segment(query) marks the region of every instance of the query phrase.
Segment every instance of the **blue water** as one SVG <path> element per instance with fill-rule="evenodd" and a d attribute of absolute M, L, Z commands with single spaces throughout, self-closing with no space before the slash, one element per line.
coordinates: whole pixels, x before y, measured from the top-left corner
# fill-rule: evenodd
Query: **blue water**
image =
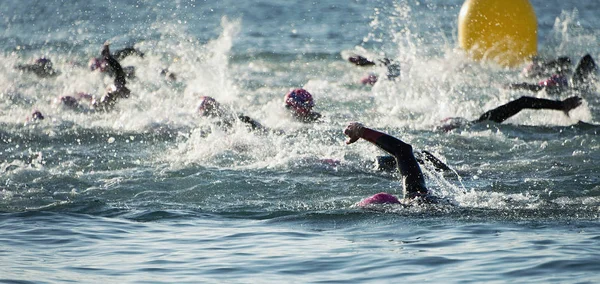
<path fill-rule="evenodd" d="M 568 116 L 552 111 L 525 111 L 501 124 L 479 124 L 444 133 L 435 130 L 441 119 L 454 115 L 474 120 L 484 111 L 529 93 L 502 89 L 505 84 L 521 80 L 519 71 L 471 62 L 457 47 L 457 16 L 463 1 L 315 1 L 85 1 L 4 1 L 0 4 L 0 229 L 0 282 L 7 283 L 215 283 L 413 282 L 462 283 L 595 283 L 600 281 L 600 169 L 599 139 L 600 100 L 596 88 L 581 95 L 585 102 Z M 401 195 L 401 184 L 396 174 L 376 171 L 371 161 L 383 152 L 365 141 L 345 146 L 342 130 L 349 121 L 359 121 L 405 140 L 418 150 L 429 150 L 455 170 L 444 174 L 424 166 L 427 185 L 437 195 L 451 200 L 453 205 L 400 207 L 355 208 L 356 201 L 382 191 Z M 586 53 L 600 59 L 598 1 L 531 1 L 538 15 L 540 56 L 566 55 L 576 60 Z M 102 94 L 112 79 L 85 67 L 107 40 L 113 50 L 132 45 L 145 53 L 144 58 L 128 57 L 121 64 L 136 67 L 136 78 L 127 83 L 133 94 L 110 113 L 75 112 L 56 103 L 58 97 L 79 92 Z M 200 96 L 212 96 L 235 112 L 243 113 L 284 134 L 255 135 L 239 124 L 226 131 L 194 114 Z M 403 66 L 399 82 L 380 81 L 371 88 L 357 83 L 368 72 L 383 73 L 379 68 L 357 68 L 343 60 L 351 52 L 396 59 Z M 302 86 L 315 96 L 316 110 L 324 115 L 323 123 L 307 125 L 292 121 L 281 104 L 284 93 Z M 50 57 L 60 74 L 53 78 L 41 78 L 14 69 L 15 65 L 28 63 L 41 56 Z M 47 119 L 37 122 L 26 121 L 33 109 L 42 111 Z M 175 82 L 165 80 L 158 72 L 166 67 L 178 76 Z M 542 92 L 535 96 L 552 99 L 567 98 Z M 336 159 L 340 164 L 323 164 L 321 159 Z"/>

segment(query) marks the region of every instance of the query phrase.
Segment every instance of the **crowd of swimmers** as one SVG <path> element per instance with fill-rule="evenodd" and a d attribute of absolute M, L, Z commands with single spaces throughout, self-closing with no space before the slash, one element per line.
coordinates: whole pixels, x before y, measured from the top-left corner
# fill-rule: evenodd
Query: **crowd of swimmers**
<path fill-rule="evenodd" d="M 439 203 L 441 199 L 435 196 L 427 189 L 420 165 L 428 162 L 441 171 L 450 169 L 447 165 L 428 151 L 413 151 L 412 146 L 395 137 L 363 125 L 357 122 L 351 122 L 343 132 L 348 138 L 346 144 L 351 144 L 361 139 L 368 141 L 390 155 L 378 157 L 377 162 L 379 169 L 397 169 L 401 177 L 403 186 L 403 199 L 387 193 L 378 193 L 357 203 L 358 207 L 379 204 Z M 523 70 L 522 75 L 533 80 L 545 78 L 537 83 L 511 83 L 507 88 L 537 92 L 544 90 L 551 94 L 558 94 L 567 90 L 581 90 L 590 87 L 598 68 L 589 54 L 582 57 L 573 70 L 569 57 L 560 57 L 549 61 L 535 60 Z M 127 80 L 135 77 L 135 69 L 131 67 L 122 67 L 119 61 L 130 55 L 144 57 L 143 53 L 133 48 L 128 48 L 111 53 L 108 44 L 103 44 L 100 57 L 91 59 L 89 64 L 90 70 L 103 72 L 114 78 L 113 84 L 108 87 L 106 93 L 99 98 L 85 93 L 61 97 L 60 102 L 71 108 L 87 107 L 96 111 L 111 111 L 118 101 L 129 97 L 131 92 L 126 86 Z M 578 96 L 572 96 L 562 100 L 546 99 L 528 96 L 523 96 L 517 99 L 487 111 L 474 120 L 455 117 L 444 119 L 438 129 L 446 132 L 465 125 L 489 121 L 497 123 L 501 123 L 525 109 L 537 109 L 558 110 L 568 115 L 570 111 L 581 105 L 582 99 Z M 233 113 L 210 96 L 201 96 L 196 112 L 202 117 L 214 119 L 220 127 L 229 128 L 236 122 L 240 122 L 248 126 L 251 131 L 265 133 L 269 132 L 282 133 L 268 129 L 256 120 L 243 114 Z M 300 87 L 286 93 L 283 98 L 283 105 L 293 119 L 303 123 L 314 123 L 321 121 L 322 115 L 314 110 L 315 104 L 312 94 Z M 374 60 L 359 55 L 349 56 L 348 61 L 358 66 L 383 66 L 387 69 L 386 76 L 388 80 L 396 80 L 400 73 L 400 67 L 398 63 L 386 58 Z M 54 69 L 50 60 L 46 58 L 40 58 L 32 64 L 18 65 L 17 69 L 35 74 L 40 77 L 51 77 L 61 73 Z M 361 80 L 363 84 L 374 85 L 379 78 L 374 74 L 370 74 Z M 32 120 L 43 120 L 45 115 L 35 110 L 31 116 Z M 163 69 L 163 74 L 174 81 L 175 75 Z"/>

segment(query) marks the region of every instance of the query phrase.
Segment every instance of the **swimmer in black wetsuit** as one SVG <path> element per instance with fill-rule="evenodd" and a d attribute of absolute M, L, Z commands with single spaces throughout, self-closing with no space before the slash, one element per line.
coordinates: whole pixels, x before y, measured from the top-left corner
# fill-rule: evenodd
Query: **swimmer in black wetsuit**
<path fill-rule="evenodd" d="M 94 58 L 90 59 L 89 63 L 89 67 L 91 71 L 97 70 L 101 72 L 105 73 L 112 77 L 116 76 L 116 70 L 105 60 L 104 55 L 98 58 Z M 132 47 L 128 47 L 117 51 L 112 54 L 112 56 L 115 60 L 120 61 L 131 55 L 135 55 L 144 58 L 144 53 Z M 127 78 L 131 79 L 135 77 L 135 67 L 131 66 L 121 67 L 125 73 Z"/>
<path fill-rule="evenodd" d="M 566 67 L 560 67 L 567 61 L 561 61 L 554 63 L 546 67 L 556 71 L 557 72 L 547 79 L 536 84 L 526 83 L 517 83 L 511 84 L 507 87 L 510 89 L 526 90 L 536 92 L 543 90 L 545 90 L 549 93 L 553 94 L 557 94 L 570 89 L 582 91 L 589 87 L 590 82 L 596 74 L 598 68 L 592 57 L 588 54 L 587 54 L 581 58 L 569 83 L 568 73 L 571 69 Z"/>
<path fill-rule="evenodd" d="M 377 60 L 379 63 L 387 68 L 387 72 L 386 75 L 389 80 L 394 80 L 400 76 L 400 70 L 401 72 L 400 64 L 387 58 Z M 353 55 L 348 58 L 348 61 L 358 66 L 374 66 L 378 64 L 376 62 L 360 55 Z M 370 73 L 360 79 L 363 85 L 373 85 L 377 82 L 378 78 L 374 73 Z"/>
<path fill-rule="evenodd" d="M 90 100 L 91 106 L 92 109 L 98 111 L 108 111 L 112 109 L 116 103 L 118 99 L 129 97 L 131 92 L 126 86 L 126 75 L 123 69 L 117 60 L 110 54 L 109 44 L 107 43 L 103 45 L 102 53 L 102 58 L 111 69 L 114 70 L 115 78 L 113 84 L 107 87 L 107 93 L 98 100 L 87 94 L 79 93 L 75 97 L 71 96 L 65 96 L 60 98 L 61 102 L 65 105 L 72 108 L 78 108 L 80 105 L 80 100 L 83 99 Z"/>
<path fill-rule="evenodd" d="M 553 100 L 525 96 L 486 112 L 480 116 L 477 120 L 468 121 L 463 118 L 451 117 L 453 118 L 447 118 L 442 121 L 444 124 L 437 129 L 444 131 L 449 131 L 464 125 L 472 123 L 478 123 L 486 121 L 492 121 L 497 123 L 501 123 L 511 117 L 515 115 L 524 109 L 539 109 L 560 110 L 568 116 L 569 111 L 581 105 L 582 99 L 576 96 L 568 98 L 564 100 Z"/>
<path fill-rule="evenodd" d="M 407 203 L 411 202 L 424 203 L 437 203 L 440 199 L 431 195 L 425 184 L 424 177 L 418 162 L 414 155 L 412 146 L 396 138 L 384 133 L 368 128 L 357 122 L 353 122 L 348 125 L 344 131 L 344 134 L 349 137 L 345 144 L 352 144 L 361 138 L 374 144 L 383 150 L 389 153 L 395 158 L 398 169 L 402 177 L 404 199 L 401 200 L 387 193 L 380 193 L 366 199 L 358 203 L 359 206 L 364 206 L 372 204 L 392 203 Z"/>
<path fill-rule="evenodd" d="M 241 114 L 235 115 L 230 113 L 223 108 L 214 98 L 207 96 L 203 96 L 197 108 L 198 113 L 202 116 L 205 117 L 215 118 L 219 120 L 218 124 L 222 127 L 227 128 L 231 128 L 237 119 L 247 125 L 249 130 L 264 133 L 271 131 L 262 125 L 257 121 L 247 116 Z"/>
<path fill-rule="evenodd" d="M 555 74 L 559 74 L 568 73 L 572 72 L 572 62 L 570 58 L 565 56 L 562 56 L 555 59 L 549 60 L 543 60 L 539 58 L 534 58 L 531 63 L 524 68 L 521 73 L 522 76 L 528 78 L 532 78 L 549 77 Z"/>
<path fill-rule="evenodd" d="M 15 68 L 22 71 L 34 73 L 36 75 L 41 78 L 53 77 L 58 75 L 59 73 L 57 70 L 53 69 L 53 65 L 51 60 L 47 58 L 43 57 L 35 60 L 33 64 L 17 65 Z"/>
<path fill-rule="evenodd" d="M 319 121 L 322 116 L 321 114 L 313 111 L 312 109 L 314 106 L 314 101 L 312 95 L 307 91 L 303 89 L 293 89 L 285 95 L 284 100 L 285 107 L 286 107 L 293 117 L 299 121 L 306 123 L 310 123 Z"/>

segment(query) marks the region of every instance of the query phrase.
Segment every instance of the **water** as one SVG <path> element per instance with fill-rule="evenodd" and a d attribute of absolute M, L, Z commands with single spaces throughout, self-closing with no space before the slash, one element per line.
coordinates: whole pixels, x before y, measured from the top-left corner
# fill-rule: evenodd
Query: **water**
<path fill-rule="evenodd" d="M 454 115 L 474 120 L 483 112 L 527 93 L 501 89 L 503 84 L 522 80 L 516 71 L 470 62 L 457 48 L 457 17 L 462 1 L 330 1 L 326 3 L 266 1 L 120 1 L 77 3 L 55 0 L 24 3 L 10 0 L 1 2 L 0 81 L 0 213 L 0 283 L 102 282 L 181 283 L 218 282 L 250 283 L 291 282 L 539 282 L 582 283 L 598 281 L 600 193 L 598 123 L 600 101 L 597 92 L 582 94 L 585 103 L 567 116 L 551 111 L 525 111 L 501 124 L 480 124 L 443 134 L 434 130 L 440 119 Z M 352 206 L 361 199 L 380 191 L 402 194 L 397 175 L 374 171 L 371 161 L 382 153 L 366 141 L 345 146 L 342 131 L 348 122 L 356 120 L 401 138 L 420 150 L 430 150 L 456 171 L 444 174 L 424 167 L 428 187 L 436 194 L 449 199 L 456 205 L 401 208 L 387 205 L 370 211 Z M 541 56 L 567 55 L 576 60 L 586 53 L 600 58 L 597 16 L 600 4 L 593 1 L 531 1 L 538 15 Z M 132 45 L 146 53 L 144 58 L 128 57 L 121 63 L 136 67 L 137 78 L 127 83 L 133 94 L 109 114 L 76 112 L 58 105 L 56 98 L 78 92 L 101 94 L 112 79 L 86 69 L 88 59 L 97 55 L 106 40 L 116 49 Z M 239 124 L 226 131 L 195 115 L 195 106 L 203 95 L 213 96 L 223 104 L 285 134 L 256 135 Z M 394 58 L 402 63 L 400 83 L 382 81 L 370 88 L 356 83 L 365 73 L 384 70 L 353 67 L 342 58 L 353 52 Z M 306 87 L 316 98 L 316 110 L 324 115 L 323 123 L 308 126 L 289 119 L 282 106 L 282 96 L 293 87 Z M 60 75 L 43 79 L 13 69 L 43 55 L 51 58 Z M 177 82 L 166 81 L 158 72 L 166 67 L 177 75 Z M 35 123 L 25 121 L 35 108 L 47 117 Z M 338 159 L 339 164 L 322 164 L 321 159 Z M 539 93 L 540 97 L 556 99 L 553 95 Z"/>

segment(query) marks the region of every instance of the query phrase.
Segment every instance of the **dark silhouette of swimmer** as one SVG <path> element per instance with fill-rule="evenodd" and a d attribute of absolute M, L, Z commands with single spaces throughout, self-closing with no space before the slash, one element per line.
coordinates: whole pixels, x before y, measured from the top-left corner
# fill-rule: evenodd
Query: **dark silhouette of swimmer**
<path fill-rule="evenodd" d="M 389 80 L 394 80 L 401 75 L 401 71 L 400 64 L 388 58 L 383 58 L 376 61 L 367 58 L 360 55 L 353 55 L 348 58 L 348 61 L 358 66 L 369 66 L 382 65 L 386 67 L 387 71 L 386 75 Z M 361 79 L 361 83 L 365 85 L 373 85 L 377 82 L 378 78 L 376 74 L 370 73 L 362 78 Z"/>
<path fill-rule="evenodd" d="M 401 200 L 390 194 L 386 193 L 380 193 L 363 200 L 356 205 L 363 206 L 374 204 L 385 204 L 383 203 L 395 204 L 415 202 L 420 203 L 436 203 L 440 200 L 435 196 L 431 195 L 426 186 L 423 174 L 417 160 L 414 155 L 413 150 L 411 145 L 404 142 L 399 139 L 384 133 L 368 128 L 357 122 L 352 122 L 345 128 L 344 133 L 349 138 L 345 144 L 352 144 L 361 138 L 375 144 L 376 146 L 392 155 L 396 160 L 397 167 L 402 178 L 403 188 L 403 199 Z"/>
<path fill-rule="evenodd" d="M 569 82 L 568 71 L 569 73 L 570 69 L 560 64 L 567 62 L 563 57 L 563 61 L 552 63 L 549 68 L 557 72 L 545 80 L 541 81 L 536 84 L 526 83 L 520 83 L 510 84 L 508 88 L 513 89 L 526 90 L 536 92 L 544 90 L 551 94 L 557 94 L 570 89 L 579 90 L 584 90 L 589 87 L 589 83 L 593 80 L 598 68 L 592 57 L 588 54 L 587 54 L 581 58 Z"/>
<path fill-rule="evenodd" d="M 105 60 L 104 55 L 98 58 L 94 58 L 90 59 L 89 66 L 90 70 L 93 71 L 97 70 L 103 73 L 105 73 L 112 77 L 116 76 L 116 70 Z M 131 55 L 135 55 L 144 58 L 144 53 L 132 47 L 128 47 L 117 51 L 112 54 L 112 56 L 115 60 L 120 61 Z M 135 67 L 131 66 L 121 67 L 125 73 L 127 78 L 135 78 Z"/>
<path fill-rule="evenodd" d="M 439 130 L 448 131 L 470 123 L 478 123 L 486 121 L 492 121 L 497 123 L 501 123 L 511 117 L 515 115 L 524 109 L 538 109 L 559 110 L 568 116 L 569 111 L 581 105 L 582 99 L 576 96 L 570 97 L 564 100 L 551 100 L 547 99 L 524 96 L 484 113 L 476 120 L 468 121 L 463 118 L 447 118 L 442 121 L 445 124 L 439 127 Z"/>
<path fill-rule="evenodd" d="M 285 107 L 291 114 L 298 121 L 306 123 L 310 123 L 319 121 L 322 116 L 321 114 L 313 111 L 314 101 L 312 95 L 307 91 L 303 89 L 299 88 L 300 89 L 294 89 L 288 92 L 284 97 L 284 101 Z"/>
<path fill-rule="evenodd" d="M 102 96 L 98 101 L 90 95 L 83 93 L 79 93 L 74 96 L 65 96 L 60 98 L 61 102 L 66 106 L 73 108 L 79 107 L 81 100 L 89 100 L 91 104 L 91 109 L 98 111 L 108 111 L 113 109 L 117 101 L 120 99 L 129 97 L 131 92 L 126 86 L 126 75 L 120 64 L 111 54 L 109 48 L 109 44 L 105 43 L 101 51 L 102 59 L 114 72 L 114 79 L 113 84 L 107 87 L 107 93 Z"/>
<path fill-rule="evenodd" d="M 117 60 L 120 61 L 131 55 L 135 55 L 142 58 L 144 57 L 144 53 L 133 47 L 127 47 L 116 51 L 113 53 L 113 57 Z"/>
<path fill-rule="evenodd" d="M 565 56 L 563 56 L 550 60 L 545 60 L 538 58 L 534 58 L 531 63 L 524 68 L 521 73 L 524 77 L 530 78 L 549 77 L 555 74 L 564 74 L 572 72 L 572 62 L 570 58 Z"/>
<path fill-rule="evenodd" d="M 31 116 L 27 118 L 27 121 L 33 121 L 44 120 L 45 118 L 42 113 L 38 110 L 34 110 L 31 115 Z"/>
<path fill-rule="evenodd" d="M 103 45 L 103 48 L 101 53 L 103 60 L 107 62 L 108 66 L 114 70 L 115 77 L 113 85 L 109 86 L 107 89 L 107 93 L 98 101 L 94 100 L 92 103 L 93 108 L 97 110 L 109 110 L 113 108 L 117 100 L 123 98 L 129 98 L 131 91 L 125 86 L 126 82 L 126 75 L 123 69 L 119 63 L 111 54 L 109 48 L 109 43 Z"/>
<path fill-rule="evenodd" d="M 265 127 L 257 121 L 253 119 L 248 116 L 241 114 L 234 115 L 223 108 L 214 98 L 207 96 L 203 96 L 198 106 L 197 110 L 200 115 L 204 117 L 215 118 L 219 120 L 218 122 L 219 126 L 226 128 L 231 128 L 237 120 L 245 123 L 250 130 L 260 132 L 266 132 L 271 131 Z"/>
<path fill-rule="evenodd" d="M 17 65 L 15 68 L 22 71 L 34 73 L 36 75 L 41 78 L 53 77 L 58 75 L 59 73 L 57 70 L 53 69 L 53 65 L 51 60 L 47 58 L 43 57 L 35 60 L 33 64 Z"/>

